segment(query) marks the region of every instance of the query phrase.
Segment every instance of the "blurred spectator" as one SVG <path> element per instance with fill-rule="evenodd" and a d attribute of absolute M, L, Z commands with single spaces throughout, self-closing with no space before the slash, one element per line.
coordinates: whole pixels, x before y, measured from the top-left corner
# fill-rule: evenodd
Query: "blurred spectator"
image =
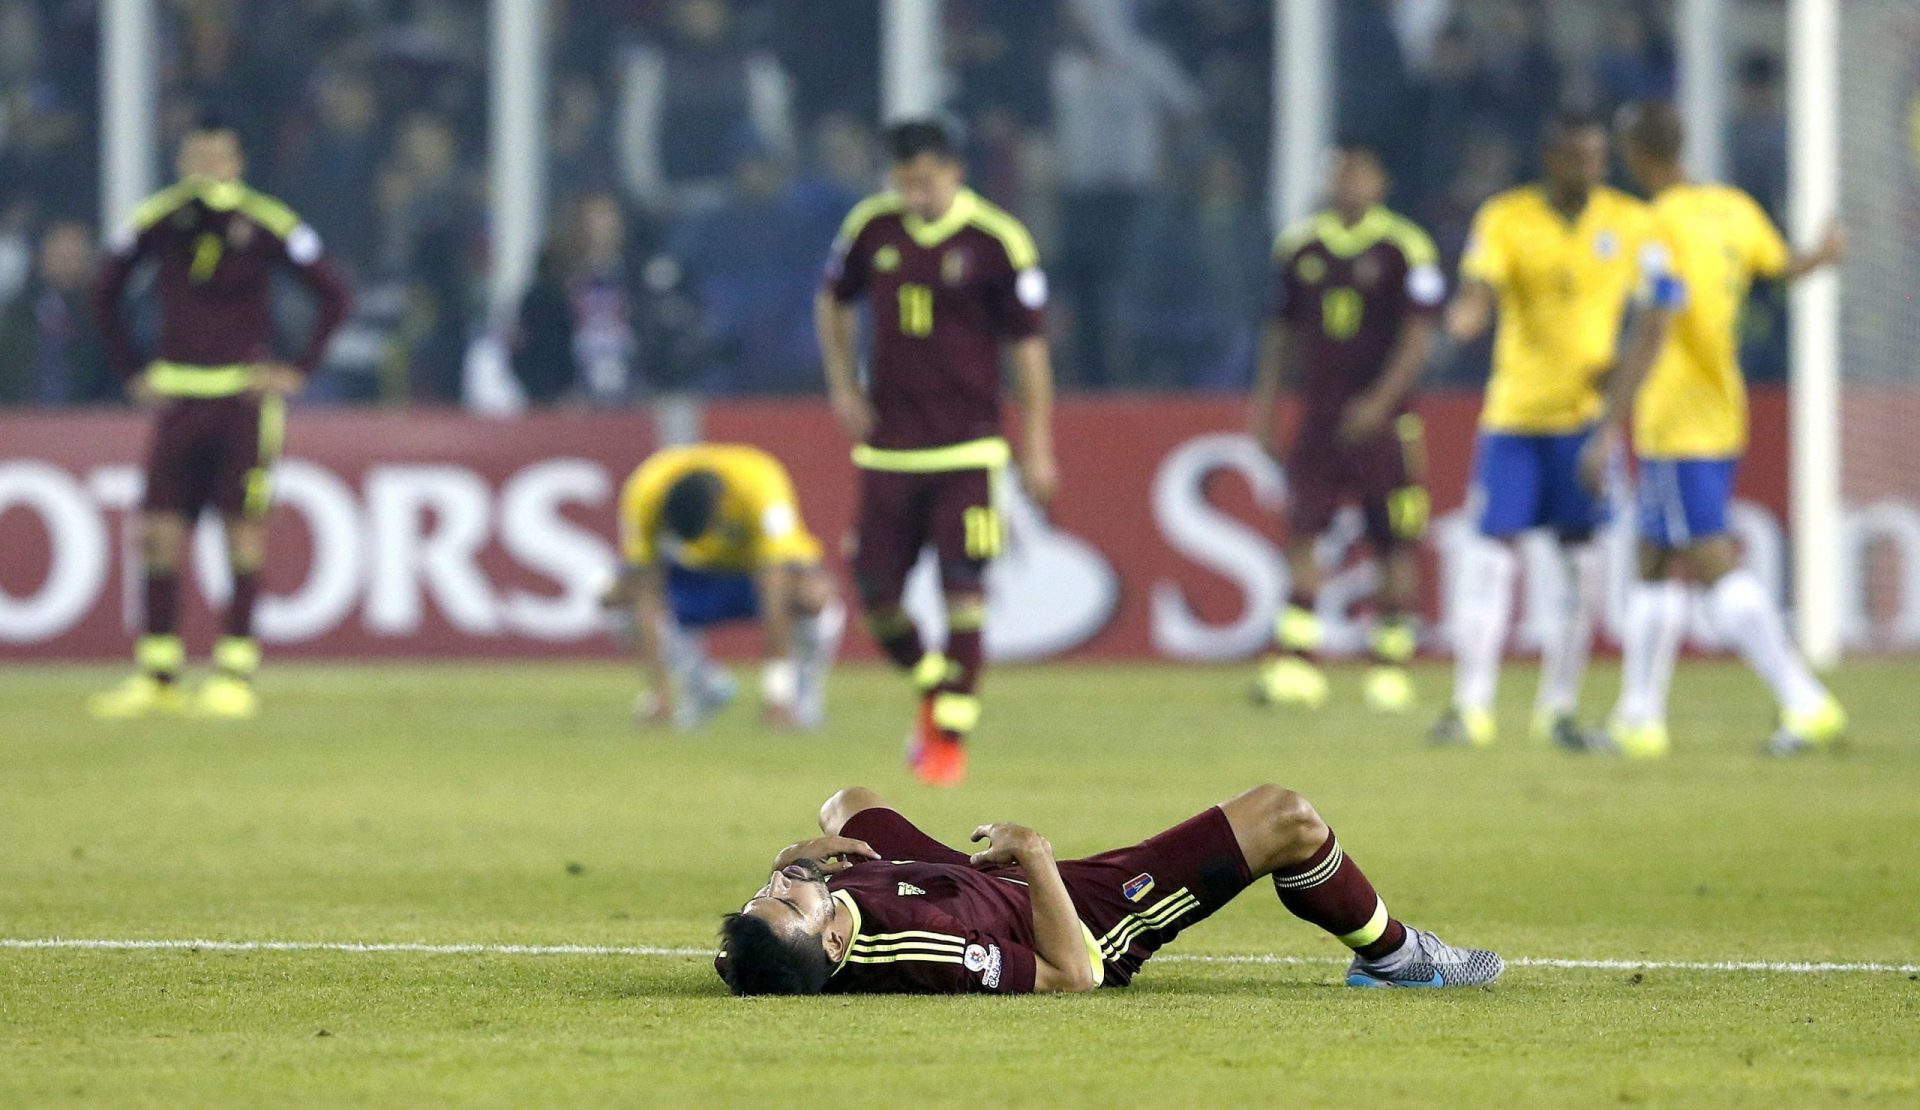
<path fill-rule="evenodd" d="M 1392 0 L 1351 0 L 1337 6 L 1334 31 L 1336 87 L 1335 119 L 1337 133 L 1354 136 L 1383 154 L 1391 177 L 1404 180 L 1416 175 L 1418 158 L 1417 129 L 1419 119 L 1411 102 L 1411 80 L 1394 24 Z"/>
<path fill-rule="evenodd" d="M 278 188 L 283 198 L 323 235 L 331 250 L 357 275 L 371 271 L 378 256 L 378 227 L 368 214 L 373 212 L 383 144 L 379 129 L 379 107 L 374 87 L 363 74 L 343 71 L 322 76 L 315 91 L 313 124 L 284 161 Z"/>
<path fill-rule="evenodd" d="M 618 184 L 612 153 L 612 132 L 607 120 L 603 98 L 596 84 L 585 76 L 574 75 L 557 78 L 553 119 L 548 133 L 550 182 L 555 189 L 571 191 L 611 189 Z"/>
<path fill-rule="evenodd" d="M 879 120 L 880 12 L 882 5 L 869 0 L 774 0 L 769 16 L 778 33 L 770 47 L 777 52 L 780 64 L 792 79 L 792 111 L 802 126 L 809 126 L 822 115 L 843 114 L 859 120 Z M 1008 8 L 1034 5 L 1000 5 Z"/>
<path fill-rule="evenodd" d="M 1238 388 L 1250 381 L 1254 336 L 1264 297 L 1268 234 L 1264 209 L 1249 196 L 1245 173 L 1230 150 L 1215 147 L 1184 172 L 1180 189 L 1160 194 L 1144 208 L 1127 243 L 1118 317 L 1123 349 L 1136 364 L 1128 382 L 1161 387 Z"/>
<path fill-rule="evenodd" d="M 1546 119 L 1559 107 L 1563 91 L 1563 72 L 1552 44 L 1544 4 L 1539 0 L 1507 0 L 1496 10 L 1491 36 L 1482 56 L 1483 78 L 1487 100 L 1507 144 L 1530 168 L 1536 155 Z"/>
<path fill-rule="evenodd" d="M 1421 124 L 1418 135 L 1419 153 L 1416 172 L 1408 179 L 1396 181 L 1396 202 L 1407 206 L 1444 189 L 1460 173 L 1470 132 L 1496 112 L 1486 73 L 1480 66 L 1476 50 L 1463 24 L 1455 23 L 1444 27 L 1434 41 L 1428 69 L 1418 83 L 1418 101 Z"/>
<path fill-rule="evenodd" d="M 402 276 L 410 291 L 406 342 L 411 354 L 411 395 L 422 400 L 459 401 L 478 268 L 473 264 L 473 229 L 477 223 L 469 178 L 463 175 L 453 130 L 442 116 L 423 110 L 406 118 L 378 181 L 383 261 L 388 271 Z"/>
<path fill-rule="evenodd" d="M 629 255 L 629 225 L 618 196 L 600 191 L 583 197 L 576 207 L 573 232 L 575 254 L 568 279 L 573 310 L 573 356 L 581 396 L 592 404 L 617 404 L 645 393 L 647 384 L 638 375 L 640 303 L 633 286 Z"/>
<path fill-rule="evenodd" d="M 1773 56 L 1757 54 L 1744 58 L 1739 67 L 1737 101 L 1728 136 L 1728 152 L 1732 182 L 1750 193 L 1778 220 L 1784 215 L 1788 158 L 1787 122 L 1781 107 L 1779 91 L 1779 63 Z"/>
<path fill-rule="evenodd" d="M 687 286 L 700 308 L 704 358 L 698 384 L 704 389 L 726 392 L 786 392 L 817 387 L 819 375 L 812 337 L 812 304 L 823 261 L 844 212 L 808 203 L 807 192 L 792 185 L 778 154 L 751 134 L 738 136 L 728 146 L 735 160 L 729 194 L 719 209 L 692 217 L 670 238 L 669 251 L 687 276 Z"/>
<path fill-rule="evenodd" d="M 848 114 L 833 114 L 821 117 L 813 129 L 806 170 L 793 187 L 800 202 L 818 211 L 821 219 L 837 229 L 838 224 L 858 201 L 882 187 L 873 133 Z"/>
<path fill-rule="evenodd" d="M 1100 387 L 1111 383 L 1112 307 L 1110 301 L 1138 209 L 1160 181 L 1168 134 L 1174 123 L 1194 119 L 1202 108 L 1199 91 L 1162 48 L 1142 37 L 1132 19 L 1134 4 L 1070 0 L 1062 6 L 1067 23 L 1066 41 L 1053 60 L 1051 73 L 1061 209 L 1059 258 L 1051 268 L 1073 315 L 1078 381 Z"/>
<path fill-rule="evenodd" d="M 31 0 L 0 0 L 0 188 L 22 190 L 42 199 L 42 206 L 55 214 L 84 218 L 94 211 L 92 112 L 92 77 L 74 71 L 92 69 L 92 50 L 85 44 L 76 50 L 69 32 L 74 16 L 43 17 L 43 6 Z"/>
<path fill-rule="evenodd" d="M 511 353 L 511 368 L 530 407 L 544 407 L 559 401 L 573 389 L 579 376 L 574 357 L 573 307 L 566 282 L 565 264 L 561 250 L 551 245 L 540 254 L 534 275 L 520 302 Z"/>
<path fill-rule="evenodd" d="M 120 384 L 109 368 L 89 302 L 93 253 L 92 237 L 86 225 L 76 222 L 56 222 L 48 228 L 41 240 L 35 272 L 29 283 L 0 309 L 0 406 L 86 404 L 115 400 L 121 395 Z"/>
<path fill-rule="evenodd" d="M 1593 60 L 1592 65 L 1598 108 L 1608 114 L 1623 104 L 1636 100 L 1671 98 L 1675 85 L 1675 65 L 1671 43 L 1667 36 L 1656 32 L 1652 15 L 1639 4 L 1622 3 L 1607 16 L 1605 41 Z"/>
<path fill-rule="evenodd" d="M 732 8 L 721 0 L 671 0 L 666 35 L 630 49 L 620 65 L 618 154 L 625 185 L 636 201 L 661 210 L 711 206 L 724 198 L 729 170 L 725 145 L 715 138 L 752 131 L 783 153 L 792 149 L 790 80 L 773 55 L 746 49 L 734 35 Z"/>

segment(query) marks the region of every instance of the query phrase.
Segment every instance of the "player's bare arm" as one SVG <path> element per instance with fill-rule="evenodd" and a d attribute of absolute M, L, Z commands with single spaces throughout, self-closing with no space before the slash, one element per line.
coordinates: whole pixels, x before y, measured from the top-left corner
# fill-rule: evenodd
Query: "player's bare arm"
<path fill-rule="evenodd" d="M 836 418 L 852 439 L 864 443 L 873 430 L 875 417 L 872 405 L 861 389 L 858 380 L 856 349 L 858 329 L 858 309 L 856 304 L 843 303 L 823 290 L 815 299 L 816 326 L 831 405 Z"/>
<path fill-rule="evenodd" d="M 1579 463 L 1581 483 L 1595 493 L 1604 492 L 1609 461 L 1625 441 L 1634 399 L 1658 357 L 1671 330 L 1675 310 L 1663 304 L 1642 305 L 1635 313 L 1624 352 L 1607 375 L 1598 432 L 1583 447 Z"/>
<path fill-rule="evenodd" d="M 1487 282 L 1473 278 L 1464 278 L 1455 296 L 1446 308 L 1444 322 L 1447 336 L 1456 343 L 1471 342 L 1486 332 L 1492 323 L 1495 306 L 1495 290 Z"/>
<path fill-rule="evenodd" d="M 1292 361 L 1293 339 L 1291 326 L 1277 321 L 1269 321 L 1262 329 L 1255 376 L 1249 400 L 1248 433 L 1266 453 L 1277 456 L 1279 449 L 1274 437 L 1273 419 L 1275 407 L 1282 389 L 1288 380 Z"/>
<path fill-rule="evenodd" d="M 1794 253 L 1782 275 L 1783 280 L 1790 282 L 1796 281 L 1827 266 L 1837 264 L 1845 258 L 1849 244 L 1845 229 L 1836 221 L 1830 221 L 1819 242 L 1810 250 Z"/>
<path fill-rule="evenodd" d="M 756 572 L 756 587 L 760 600 L 763 643 L 762 698 L 763 715 L 769 724 L 787 727 L 793 724 L 792 710 L 798 687 L 798 671 L 792 655 L 794 624 L 793 613 L 798 600 L 801 567 L 788 563 L 773 563 Z"/>
<path fill-rule="evenodd" d="M 1035 993 L 1086 992 L 1097 986 L 1083 934 L 1083 928 L 1056 863 L 1050 842 L 1028 827 L 1006 822 L 976 827 L 970 839 L 975 842 L 986 841 L 988 846 L 969 857 L 975 866 L 1014 864 L 1022 868 L 1027 879 L 1035 933 L 1036 968 Z"/>
<path fill-rule="evenodd" d="M 1370 440 L 1384 430 L 1401 404 L 1416 386 L 1429 359 L 1432 346 L 1433 327 L 1426 318 L 1410 316 L 1402 325 L 1382 376 L 1370 390 L 1353 401 L 1342 415 L 1340 438 L 1350 444 Z"/>
<path fill-rule="evenodd" d="M 660 638 L 662 624 L 667 618 L 664 574 L 655 563 L 625 565 L 609 594 L 613 604 L 630 606 L 633 614 L 636 651 L 649 688 L 634 705 L 635 722 L 648 726 L 673 720 L 674 690 L 668 671 Z"/>
<path fill-rule="evenodd" d="M 1059 478 L 1053 443 L 1052 422 L 1054 387 L 1049 351 L 1044 336 L 1031 336 L 1010 344 L 1010 353 L 1022 416 L 1022 432 L 1020 461 L 1022 482 L 1029 495 L 1042 505 L 1048 504 L 1057 492 Z"/>

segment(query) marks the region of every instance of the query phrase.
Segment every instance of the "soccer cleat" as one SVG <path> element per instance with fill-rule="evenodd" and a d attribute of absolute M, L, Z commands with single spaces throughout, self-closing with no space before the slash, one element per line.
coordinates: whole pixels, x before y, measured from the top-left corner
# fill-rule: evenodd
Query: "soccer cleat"
<path fill-rule="evenodd" d="M 1346 972 L 1346 986 L 1367 988 L 1434 988 L 1481 986 L 1493 984 L 1504 971 L 1504 962 L 1494 951 L 1457 948 L 1447 944 L 1430 932 L 1408 926 L 1409 946 L 1388 961 L 1375 962 L 1356 956 Z"/>
<path fill-rule="evenodd" d="M 920 750 L 917 758 L 913 762 L 913 772 L 924 784 L 937 787 L 956 787 L 964 781 L 966 773 L 966 750 L 964 742 L 957 737 L 936 730 Z"/>
<path fill-rule="evenodd" d="M 1848 722 L 1846 712 L 1830 694 L 1817 710 L 1800 714 L 1784 714 L 1781 723 L 1768 740 L 1764 749 L 1766 754 L 1783 757 L 1830 748 L 1844 736 Z"/>
<path fill-rule="evenodd" d="M 1329 684 L 1325 674 L 1311 662 L 1298 656 L 1278 654 L 1262 667 L 1252 693 L 1254 703 L 1264 705 L 1287 705 L 1318 709 L 1328 700 Z"/>
<path fill-rule="evenodd" d="M 1608 739 L 1613 749 L 1625 758 L 1632 760 L 1656 759 L 1665 757 L 1670 751 L 1670 738 L 1667 725 L 1660 721 L 1631 725 L 1616 721 L 1609 726 Z"/>
<path fill-rule="evenodd" d="M 195 693 L 191 707 L 193 715 L 206 718 L 237 720 L 250 719 L 258 714 L 259 699 L 250 682 L 234 676 L 223 674 L 214 674 L 202 682 Z"/>
<path fill-rule="evenodd" d="M 1369 669 L 1364 686 L 1364 698 L 1368 706 L 1377 711 L 1391 713 L 1402 713 L 1410 711 L 1414 707 L 1415 693 L 1411 678 L 1406 668 L 1391 664 L 1379 664 Z"/>
<path fill-rule="evenodd" d="M 88 713 L 98 720 L 125 720 L 154 715 L 178 714 L 186 708 L 186 698 L 176 682 L 164 682 L 148 673 L 135 673 L 110 689 L 93 696 L 88 703 Z"/>
<path fill-rule="evenodd" d="M 1427 734 L 1429 742 L 1436 746 L 1462 746 L 1482 748 L 1491 746 L 1496 741 L 1496 727 L 1491 713 L 1483 710 L 1468 710 L 1456 706 L 1448 709 Z"/>
<path fill-rule="evenodd" d="M 1538 743 L 1549 743 L 1566 751 L 1578 753 L 1609 751 L 1613 743 L 1605 732 L 1583 728 L 1571 713 L 1542 711 L 1535 714 L 1530 731 L 1532 738 Z"/>
<path fill-rule="evenodd" d="M 678 731 L 695 731 L 733 702 L 738 692 L 737 681 L 725 667 L 704 662 L 685 679 L 674 706 L 673 725 Z"/>

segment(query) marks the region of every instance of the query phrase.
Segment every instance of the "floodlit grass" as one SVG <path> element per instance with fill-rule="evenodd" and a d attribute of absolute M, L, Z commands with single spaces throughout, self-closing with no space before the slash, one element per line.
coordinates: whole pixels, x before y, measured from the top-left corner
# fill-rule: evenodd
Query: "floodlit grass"
<path fill-rule="evenodd" d="M 623 720 L 633 681 L 619 666 L 278 666 L 262 680 L 267 712 L 252 726 L 88 722 L 80 702 L 113 673 L 73 667 L 0 671 L 0 937 L 708 946 L 718 915 L 751 893 L 774 849 L 807 832 L 822 797 L 853 781 L 880 789 L 929 830 L 956 840 L 980 820 L 1025 820 L 1070 856 L 1131 842 L 1259 780 L 1286 783 L 1313 798 L 1401 917 L 1514 957 L 1920 963 L 1920 664 L 1858 662 L 1835 680 L 1857 723 L 1848 751 L 1784 764 L 1755 757 L 1770 711 L 1758 682 L 1729 664 L 1689 663 L 1676 684 L 1675 756 L 1652 766 L 1566 756 L 1523 739 L 1530 673 L 1506 682 L 1506 737 L 1491 752 L 1429 751 L 1419 741 L 1428 717 L 1381 718 L 1358 707 L 1358 672 L 1340 673 L 1334 706 L 1317 714 L 1261 712 L 1244 704 L 1245 669 L 1057 666 L 993 671 L 970 785 L 954 793 L 915 788 L 897 766 L 911 701 L 893 676 L 853 669 L 835 679 L 835 727 L 818 738 L 762 735 L 742 705 L 701 736 L 636 735 Z M 1901 972 L 1772 973 L 1515 967 L 1494 990 L 1381 995 L 1338 986 L 1340 946 L 1285 913 L 1260 885 L 1171 951 L 1324 957 L 1308 965 L 1152 963 L 1130 989 L 1074 998 L 731 1000 L 700 957 L 0 949 L 0 1104 L 737 1104 L 792 1100 L 920 1105 L 1543 1104 L 1805 1104 L 1920 1099 L 1920 975 Z M 1445 672 L 1419 676 L 1430 707 L 1444 695 Z M 1613 694 L 1612 674 L 1590 684 L 1596 711 Z"/>

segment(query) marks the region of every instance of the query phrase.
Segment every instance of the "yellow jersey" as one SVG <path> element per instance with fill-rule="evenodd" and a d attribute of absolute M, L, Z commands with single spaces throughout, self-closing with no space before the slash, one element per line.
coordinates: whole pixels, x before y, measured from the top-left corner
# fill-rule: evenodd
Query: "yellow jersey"
<path fill-rule="evenodd" d="M 1759 204 L 1738 188 L 1716 184 L 1678 184 L 1661 191 L 1652 202 L 1653 221 L 1643 299 L 1674 312 L 1667 339 L 1635 399 L 1634 437 L 1637 454 L 1657 458 L 1731 458 L 1744 452 L 1748 430 L 1746 390 L 1738 359 L 1738 320 L 1754 277 L 1780 277 L 1790 263 L 1787 243 Z"/>
<path fill-rule="evenodd" d="M 648 565 L 664 558 L 690 569 L 744 573 L 783 563 L 813 563 L 821 559 L 821 547 L 800 518 L 796 494 L 787 471 L 773 456 L 755 446 L 727 444 L 698 444 L 663 449 L 648 457 L 626 481 L 620 497 L 619 520 L 622 555 L 630 565 Z M 712 527 L 689 544 L 666 532 L 661 517 L 669 489 L 681 478 L 700 469 L 714 473 L 720 481 L 722 490 Z"/>
<path fill-rule="evenodd" d="M 1594 188 L 1578 218 L 1570 222 L 1551 204 L 1540 186 L 1525 186 L 1489 198 L 1477 213 L 1460 269 L 1463 278 L 1484 281 L 1498 294 L 1498 317 L 1492 373 L 1480 422 L 1489 431 L 1525 434 L 1557 434 L 1577 430 L 1596 419 L 1603 405 L 1595 382 L 1612 364 L 1624 309 L 1634 291 L 1639 271 L 1636 258 L 1650 221 L 1647 206 L 1630 195 L 1604 186 Z"/>

